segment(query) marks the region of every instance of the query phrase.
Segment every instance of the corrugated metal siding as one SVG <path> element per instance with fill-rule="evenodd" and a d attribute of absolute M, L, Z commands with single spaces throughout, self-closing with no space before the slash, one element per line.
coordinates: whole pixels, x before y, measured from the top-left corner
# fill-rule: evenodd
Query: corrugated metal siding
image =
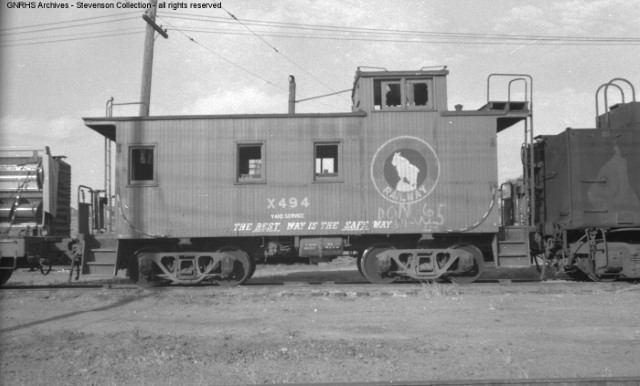
<path fill-rule="evenodd" d="M 399 232 L 441 232 L 455 230 L 471 230 L 475 232 L 493 232 L 497 230 L 498 216 L 497 204 L 488 216 L 484 217 L 495 197 L 493 188 L 497 183 L 497 155 L 495 145 L 495 118 L 469 117 L 441 117 L 436 113 L 371 113 L 373 135 L 367 139 L 371 147 L 377 149 L 381 144 L 398 136 L 398 133 L 422 139 L 431 146 L 439 159 L 440 171 L 437 183 L 431 194 L 425 200 L 412 204 L 395 204 L 375 196 L 367 207 L 376 209 L 379 214 L 384 214 L 386 220 L 393 220 Z M 484 218 L 484 222 L 479 226 L 473 226 Z"/>
<path fill-rule="evenodd" d="M 468 229 L 481 219 L 492 201 L 491 188 L 497 181 L 495 138 L 495 117 L 442 117 L 436 112 L 376 112 L 367 117 L 292 117 L 253 119 L 183 119 L 118 122 L 117 190 L 120 208 L 129 222 L 118 216 L 117 233 L 122 237 L 139 237 L 143 234 L 177 237 L 204 237 L 208 236 L 373 233 L 418 233 Z M 416 137 L 429 144 L 440 159 L 440 176 L 432 193 L 420 202 L 411 204 L 394 204 L 380 194 L 372 182 L 372 163 L 375 154 L 383 144 L 400 136 Z M 157 144 L 158 187 L 127 187 L 128 144 Z M 242 184 L 236 182 L 237 143 L 264 141 L 266 183 Z M 314 143 L 318 140 L 340 140 L 343 159 L 339 166 L 341 177 L 339 182 L 314 182 Z M 473 232 L 494 232 L 498 221 L 497 206 Z M 257 223 L 271 223 L 266 228 Z"/>
<path fill-rule="evenodd" d="M 300 222 L 333 220 L 347 215 L 362 219 L 361 209 L 350 202 L 355 194 L 359 194 L 361 177 L 360 155 L 362 131 L 360 118 L 284 118 L 278 119 L 180 120 L 145 122 L 141 128 L 128 123 L 118 126 L 120 143 L 118 156 L 119 190 L 123 207 L 127 205 L 129 213 L 124 213 L 136 228 L 150 235 L 193 236 L 233 235 L 234 223 L 277 222 L 272 215 L 304 215 Z M 127 137 L 133 143 L 157 143 L 158 161 L 158 187 L 126 187 L 128 143 Z M 313 140 L 341 140 L 343 158 L 341 164 L 342 182 L 313 183 Z M 237 143 L 264 141 L 266 184 L 236 184 Z M 134 236 L 126 220 L 118 222 L 118 234 Z M 300 205 L 306 197 L 310 204 L 306 209 Z M 287 209 L 277 205 L 283 198 L 287 204 Z M 276 208 L 269 208 L 269 200 L 275 200 Z"/>

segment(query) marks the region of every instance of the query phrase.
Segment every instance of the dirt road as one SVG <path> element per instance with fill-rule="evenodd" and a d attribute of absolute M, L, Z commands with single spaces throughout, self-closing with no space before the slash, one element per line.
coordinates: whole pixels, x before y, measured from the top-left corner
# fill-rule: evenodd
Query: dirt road
<path fill-rule="evenodd" d="M 391 287 L 351 284 L 246 286 L 234 288 L 221 288 L 141 290 L 135 288 L 70 290 L 0 290 L 0 384 L 7 385 L 111 385 L 137 385 L 232 384 L 470 379 L 640 376 L 640 286 L 629 283 L 614 284 L 553 282 L 521 284 L 477 284 L 465 287 L 450 284 L 402 285 Z"/>

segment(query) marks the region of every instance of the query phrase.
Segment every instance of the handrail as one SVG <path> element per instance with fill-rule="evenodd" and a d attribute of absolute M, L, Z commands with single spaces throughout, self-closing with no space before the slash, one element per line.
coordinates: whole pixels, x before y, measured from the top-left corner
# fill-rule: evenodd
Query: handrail
<path fill-rule="evenodd" d="M 512 82 L 516 80 L 523 79 L 525 80 L 525 86 L 527 78 L 531 86 L 527 97 L 527 91 L 525 87 L 525 102 L 529 102 L 530 106 L 530 111 L 533 112 L 533 79 L 531 75 L 525 74 L 520 74 L 498 73 L 493 73 L 488 76 L 487 81 L 487 102 L 491 101 L 490 96 L 490 86 L 491 78 L 496 77 L 519 77 L 509 82 L 509 92 L 510 88 Z M 510 92 L 509 97 L 510 99 Z"/>
<path fill-rule="evenodd" d="M 132 102 L 118 103 L 114 103 L 114 97 L 112 97 L 107 101 L 106 106 L 106 117 L 112 117 L 113 111 L 113 106 L 134 105 L 142 105 L 146 106 L 148 105 L 144 102 Z"/>
<path fill-rule="evenodd" d="M 525 102 L 528 102 L 527 98 L 527 94 L 528 84 L 525 78 L 521 77 L 513 79 L 509 82 L 508 91 L 508 101 L 510 104 L 511 100 L 511 89 L 512 83 L 513 83 L 517 81 L 522 81 L 524 82 L 524 86 Z"/>
<path fill-rule="evenodd" d="M 616 81 L 623 82 L 627 84 L 631 90 L 632 94 L 632 102 L 636 102 L 636 98 L 635 89 L 631 82 L 626 79 L 622 78 L 613 78 L 608 82 L 598 87 L 595 94 L 596 121 L 596 127 L 597 125 L 597 120 L 600 115 L 598 96 L 601 90 L 604 88 L 604 114 L 609 107 L 608 100 L 608 88 L 611 86 L 616 87 L 620 93 L 621 97 L 622 103 L 625 103 L 625 94 L 623 89 L 619 85 L 615 83 Z M 607 128 L 611 127 L 610 126 L 610 122 L 607 118 Z"/>
<path fill-rule="evenodd" d="M 529 198 L 528 203 L 529 214 L 528 219 L 528 225 L 533 225 L 535 222 L 535 185 L 534 181 L 535 177 L 534 157 L 535 157 L 533 144 L 534 138 L 533 111 L 533 79 L 531 75 L 525 74 L 494 73 L 487 76 L 487 104 L 491 101 L 490 91 L 492 78 L 497 77 L 508 77 L 512 78 L 508 84 L 508 103 L 511 104 L 511 91 L 513 83 L 517 81 L 523 81 L 525 85 L 524 96 L 524 101 L 529 103 L 528 119 L 524 120 L 524 144 L 529 147 L 529 168 L 525 168 L 523 175 L 523 179 L 525 183 L 525 188 L 528 193 Z"/>

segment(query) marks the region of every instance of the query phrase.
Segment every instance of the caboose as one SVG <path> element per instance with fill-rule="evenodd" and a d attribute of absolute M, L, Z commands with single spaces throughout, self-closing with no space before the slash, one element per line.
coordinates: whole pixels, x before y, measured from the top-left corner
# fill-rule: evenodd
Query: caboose
<path fill-rule="evenodd" d="M 372 283 L 388 283 L 403 277 L 424 280 L 446 277 L 457 282 L 472 282 L 481 275 L 485 260 L 500 266 L 530 266 L 528 227 L 521 224 L 502 227 L 498 208 L 497 133 L 525 120 L 525 128 L 532 134 L 531 78 L 527 76 L 508 76 L 508 97 L 499 102 L 491 101 L 478 110 L 447 109 L 447 68 L 424 68 L 417 71 L 357 70 L 352 92 L 351 113 L 168 116 L 85 118 L 85 124 L 115 144 L 115 165 L 113 229 L 117 242 L 106 248 L 94 241 L 96 251 L 110 251 L 116 270 L 127 269 L 134 281 L 148 284 L 166 282 L 190 283 L 212 281 L 222 284 L 239 284 L 250 278 L 256 261 L 279 257 L 320 261 L 346 255 L 357 256 L 359 270 Z M 85 266 L 115 268 L 86 250 Z M 513 101 L 511 89 L 518 87 L 522 99 Z"/>
<path fill-rule="evenodd" d="M 628 171 L 639 166 L 629 152 L 638 154 L 638 126 L 636 117 L 627 133 L 615 124 L 580 136 L 614 139 L 605 152 L 598 148 L 598 139 L 586 148 L 572 139 L 577 131 L 534 139 L 533 128 L 532 78 L 527 75 L 492 74 L 487 81 L 487 103 L 476 110 L 448 109 L 446 68 L 424 68 L 417 71 L 393 71 L 358 68 L 354 81 L 350 113 L 163 116 L 84 118 L 85 125 L 104 136 L 107 150 L 115 143 L 115 181 L 107 183 L 106 206 L 87 213 L 108 213 L 109 232 L 87 239 L 92 246 L 84 248 L 84 273 L 125 270 L 139 284 L 214 282 L 223 285 L 241 284 L 251 277 L 257 261 L 281 258 L 323 261 L 346 255 L 357 257 L 359 272 L 372 283 L 390 283 L 398 279 L 429 280 L 443 278 L 462 283 L 472 282 L 482 275 L 485 262 L 495 267 L 530 267 L 537 257 L 565 268 L 588 273 L 595 279 L 639 276 L 635 239 L 606 244 L 605 235 L 628 235 L 627 228 L 640 228 L 640 218 L 628 188 L 611 207 L 601 206 L 613 198 L 601 198 L 581 215 L 576 212 L 586 196 L 597 197 L 596 190 L 615 190 L 610 178 L 573 172 L 586 159 L 606 169 L 604 159 L 619 153 L 631 161 Z M 524 131 L 523 184 L 498 186 L 497 135 L 515 125 Z M 635 101 L 604 113 L 613 123 L 615 114 L 627 109 L 638 112 Z M 566 190 L 585 178 L 592 188 L 578 197 L 576 190 Z M 563 145 L 579 156 L 563 158 Z M 501 85 L 502 98 L 491 96 L 496 84 Z M 617 207 L 616 214 L 591 216 Z M 555 169 L 574 164 L 567 174 Z M 110 171 L 110 156 L 105 156 Z"/>

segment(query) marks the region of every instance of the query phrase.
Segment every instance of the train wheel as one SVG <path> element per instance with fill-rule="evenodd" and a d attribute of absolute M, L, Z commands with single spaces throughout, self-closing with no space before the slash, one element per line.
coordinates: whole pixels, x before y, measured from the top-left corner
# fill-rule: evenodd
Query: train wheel
<path fill-rule="evenodd" d="M 358 263 L 360 271 L 365 278 L 372 283 L 377 284 L 388 284 L 394 282 L 398 277 L 388 275 L 393 262 L 389 259 L 381 258 L 377 257 L 383 252 L 391 249 L 395 249 L 391 244 L 375 244 L 366 250 L 362 255 Z"/>
<path fill-rule="evenodd" d="M 144 247 L 135 252 L 129 262 L 128 273 L 130 280 L 140 287 L 155 287 L 161 285 L 162 281 L 153 278 L 154 265 L 151 254 L 161 252 L 160 250 L 154 247 Z"/>
<path fill-rule="evenodd" d="M 40 270 L 43 275 L 47 275 L 51 272 L 52 268 L 52 259 L 46 258 L 40 258 L 39 261 Z"/>
<path fill-rule="evenodd" d="M 612 282 L 617 280 L 617 275 L 600 275 L 593 273 L 588 273 L 587 275 L 589 279 L 595 282 Z"/>
<path fill-rule="evenodd" d="M 449 277 L 454 283 L 465 284 L 471 283 L 478 279 L 482 274 L 484 266 L 484 259 L 481 251 L 475 246 L 468 244 L 455 244 L 449 248 L 456 249 L 460 249 L 470 253 L 473 257 L 473 265 L 461 273 L 450 274 Z M 459 264 L 462 262 L 459 261 L 453 264 Z"/>
<path fill-rule="evenodd" d="M 252 276 L 255 271 L 256 265 L 254 260 L 243 250 L 237 247 L 232 246 L 228 246 L 218 250 L 217 252 L 223 252 L 233 257 L 233 260 L 225 262 L 224 259 L 221 264 L 223 270 L 230 269 L 230 274 L 225 278 L 216 283 L 222 286 L 231 286 L 243 284 Z M 225 269 L 225 264 L 229 266 Z"/>
<path fill-rule="evenodd" d="M 0 285 L 2 285 L 6 283 L 12 275 L 13 271 L 13 269 L 0 269 Z"/>

